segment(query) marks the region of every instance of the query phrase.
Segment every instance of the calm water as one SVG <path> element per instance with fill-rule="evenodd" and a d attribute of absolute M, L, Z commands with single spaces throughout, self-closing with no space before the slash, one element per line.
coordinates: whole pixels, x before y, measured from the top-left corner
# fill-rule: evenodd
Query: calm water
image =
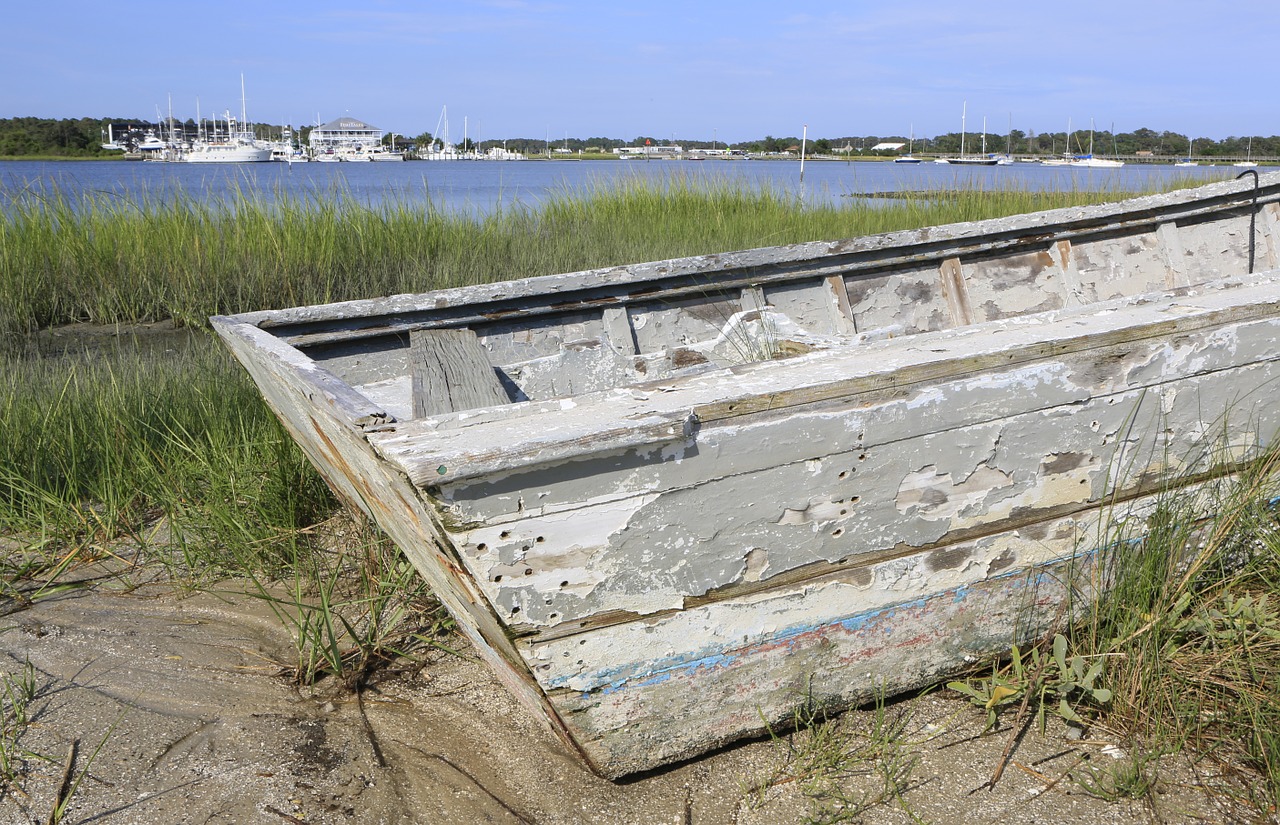
<path fill-rule="evenodd" d="M 1233 178 L 1240 170 L 1229 166 L 1180 168 L 1164 165 L 1129 165 L 1116 169 L 1074 169 L 1027 163 L 993 167 L 958 167 L 929 163 L 912 165 L 878 162 L 808 161 L 801 181 L 798 161 L 578 161 L 339 163 L 210 165 L 110 161 L 88 162 L 0 162 L 0 207 L 24 192 L 48 191 L 53 187 L 75 199 L 85 190 L 134 202 L 164 200 L 179 195 L 235 199 L 238 193 L 253 193 L 268 201 L 283 194 L 301 197 L 325 197 L 341 189 L 362 203 L 376 204 L 389 200 L 413 204 L 429 201 L 437 207 L 487 213 L 499 207 L 536 206 L 550 195 L 586 191 L 627 177 L 661 180 L 679 176 L 765 185 L 811 204 L 830 203 L 861 194 L 960 187 L 1141 191 L 1175 178 L 1211 181 Z"/>

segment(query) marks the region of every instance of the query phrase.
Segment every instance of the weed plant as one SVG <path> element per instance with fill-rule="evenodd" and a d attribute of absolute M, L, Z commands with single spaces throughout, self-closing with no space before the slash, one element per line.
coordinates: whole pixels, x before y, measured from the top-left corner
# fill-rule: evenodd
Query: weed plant
<path fill-rule="evenodd" d="M 38 694 L 34 667 L 29 662 L 24 662 L 21 672 L 14 675 L 0 672 L 0 799 L 3 799 L 10 786 L 17 786 L 29 760 L 40 757 L 20 744 L 23 734 L 32 721 L 30 706 Z"/>
<path fill-rule="evenodd" d="M 1107 660 L 1108 682 L 1116 695 L 1106 719 L 1108 725 L 1126 731 L 1150 750 L 1180 750 L 1188 747 L 1228 773 L 1235 765 L 1254 769 L 1264 782 L 1245 784 L 1257 793 L 1251 803 L 1271 811 L 1280 799 L 1280 527 L 1276 506 L 1280 492 L 1280 447 L 1274 446 L 1235 477 L 1218 483 L 1163 495 L 1153 515 L 1142 525 L 1117 526 L 1107 569 L 1111 596 L 1100 601 L 1089 621 L 1077 634 L 1078 645 Z"/>
<path fill-rule="evenodd" d="M 1280 444 L 1274 444 L 1259 457 L 1240 466 L 1236 454 L 1205 452 L 1204 461 L 1188 464 L 1189 475 L 1210 465 L 1236 464 L 1239 473 L 1203 484 L 1186 477 L 1160 493 L 1148 518 L 1113 518 L 1101 531 L 1103 550 L 1095 575 L 1106 592 L 1076 624 L 1065 628 L 1049 644 L 1023 652 L 1015 646 L 1009 659 L 992 665 L 991 675 L 949 684 L 987 713 L 987 728 L 996 727 L 998 717 L 1020 703 L 1043 727 L 1046 711 L 1079 728 L 1098 726 L 1125 740 L 1130 757 L 1106 771 L 1087 767 L 1072 774 L 1073 782 L 1087 793 L 1109 800 L 1140 797 L 1152 792 L 1162 754 L 1183 753 L 1208 766 L 1223 792 L 1248 795 L 1241 800 L 1268 817 L 1280 800 L 1280 511 Z"/>
<path fill-rule="evenodd" d="M 891 709 L 880 696 L 862 728 L 852 723 L 853 716 L 830 719 L 808 697 L 796 707 L 786 722 L 787 732 L 778 732 L 768 725 L 769 735 L 783 761 L 764 779 L 743 792 L 748 807 L 760 808 L 773 790 L 790 785 L 807 800 L 807 810 L 802 821 L 808 825 L 825 825 L 866 821 L 874 813 L 896 806 L 907 818 L 919 821 L 904 796 L 921 783 L 914 775 L 918 759 L 909 729 L 911 721 L 901 707 Z"/>

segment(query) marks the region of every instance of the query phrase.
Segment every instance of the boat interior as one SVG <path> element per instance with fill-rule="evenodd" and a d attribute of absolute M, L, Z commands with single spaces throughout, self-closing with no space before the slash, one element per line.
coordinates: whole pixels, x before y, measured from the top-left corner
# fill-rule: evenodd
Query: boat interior
<path fill-rule="evenodd" d="M 752 362 L 1087 305 L 1111 299 L 1189 289 L 1204 282 L 1280 267 L 1280 174 L 1261 188 L 1222 183 L 1207 197 L 1151 196 L 1149 209 L 1120 204 L 1064 210 L 847 240 L 734 252 L 469 287 L 429 294 L 265 314 L 260 326 L 296 348 L 400 422 L 502 404 L 573 397 L 589 392 L 661 382 Z"/>

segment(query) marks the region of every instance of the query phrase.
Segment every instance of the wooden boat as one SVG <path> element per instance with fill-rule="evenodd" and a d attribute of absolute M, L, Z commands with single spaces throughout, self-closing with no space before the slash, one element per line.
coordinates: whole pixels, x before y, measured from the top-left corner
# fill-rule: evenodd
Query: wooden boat
<path fill-rule="evenodd" d="M 1236 461 L 1244 459 L 1275 437 L 1280 397 L 1280 174 L 1116 203 L 835 241 L 699 256 L 380 299 L 213 318 L 213 324 L 334 490 L 374 518 L 406 553 L 506 685 L 597 772 L 613 778 L 691 757 L 784 721 L 802 701 L 835 709 L 920 685 L 1047 629 L 1071 596 L 1087 595 L 1109 508 L 1140 516 L 1160 487 L 1229 471 L 1192 453 L 1197 439 L 1224 436 Z"/>

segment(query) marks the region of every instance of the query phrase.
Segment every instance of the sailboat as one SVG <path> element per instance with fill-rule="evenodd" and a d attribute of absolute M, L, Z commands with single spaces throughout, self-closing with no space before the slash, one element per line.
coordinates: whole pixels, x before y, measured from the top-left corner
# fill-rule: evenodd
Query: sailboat
<path fill-rule="evenodd" d="M 909 145 L 909 149 L 907 154 L 894 159 L 894 163 L 914 164 L 918 164 L 922 162 L 920 158 L 916 158 L 913 154 L 914 136 L 913 123 L 910 130 Z"/>
<path fill-rule="evenodd" d="M 967 110 L 967 100 L 962 109 L 962 131 L 960 156 L 955 158 L 940 159 L 939 162 L 955 165 L 968 165 L 995 166 L 998 162 L 996 158 L 989 158 L 984 155 L 972 156 L 967 156 L 965 152 L 965 126 Z M 985 126 L 983 138 L 985 144 Z"/>
<path fill-rule="evenodd" d="M 1194 159 L 1194 139 L 1189 139 L 1189 149 L 1187 158 L 1184 160 L 1174 164 L 1175 167 L 1192 167 L 1200 165 Z"/>
<path fill-rule="evenodd" d="M 1093 148 L 1094 128 L 1092 118 L 1091 120 L 1089 150 L 1087 154 L 1076 156 L 1068 165 L 1080 167 L 1099 168 L 1116 168 L 1124 165 L 1123 161 L 1099 158 L 1096 158 L 1093 153 Z"/>
<path fill-rule="evenodd" d="M 1071 124 L 1071 120 L 1069 117 L 1067 130 L 1065 134 L 1066 142 L 1065 149 L 1061 156 L 1049 158 L 1042 161 L 1042 165 L 1049 166 L 1066 166 L 1070 164 L 1073 158 L 1070 148 L 1072 128 Z"/>
<path fill-rule="evenodd" d="M 1244 168 L 1252 168 L 1259 165 L 1251 160 L 1251 153 L 1252 137 L 1250 137 L 1248 141 L 1247 154 L 1246 160 L 1234 163 L 1232 166 Z"/>

